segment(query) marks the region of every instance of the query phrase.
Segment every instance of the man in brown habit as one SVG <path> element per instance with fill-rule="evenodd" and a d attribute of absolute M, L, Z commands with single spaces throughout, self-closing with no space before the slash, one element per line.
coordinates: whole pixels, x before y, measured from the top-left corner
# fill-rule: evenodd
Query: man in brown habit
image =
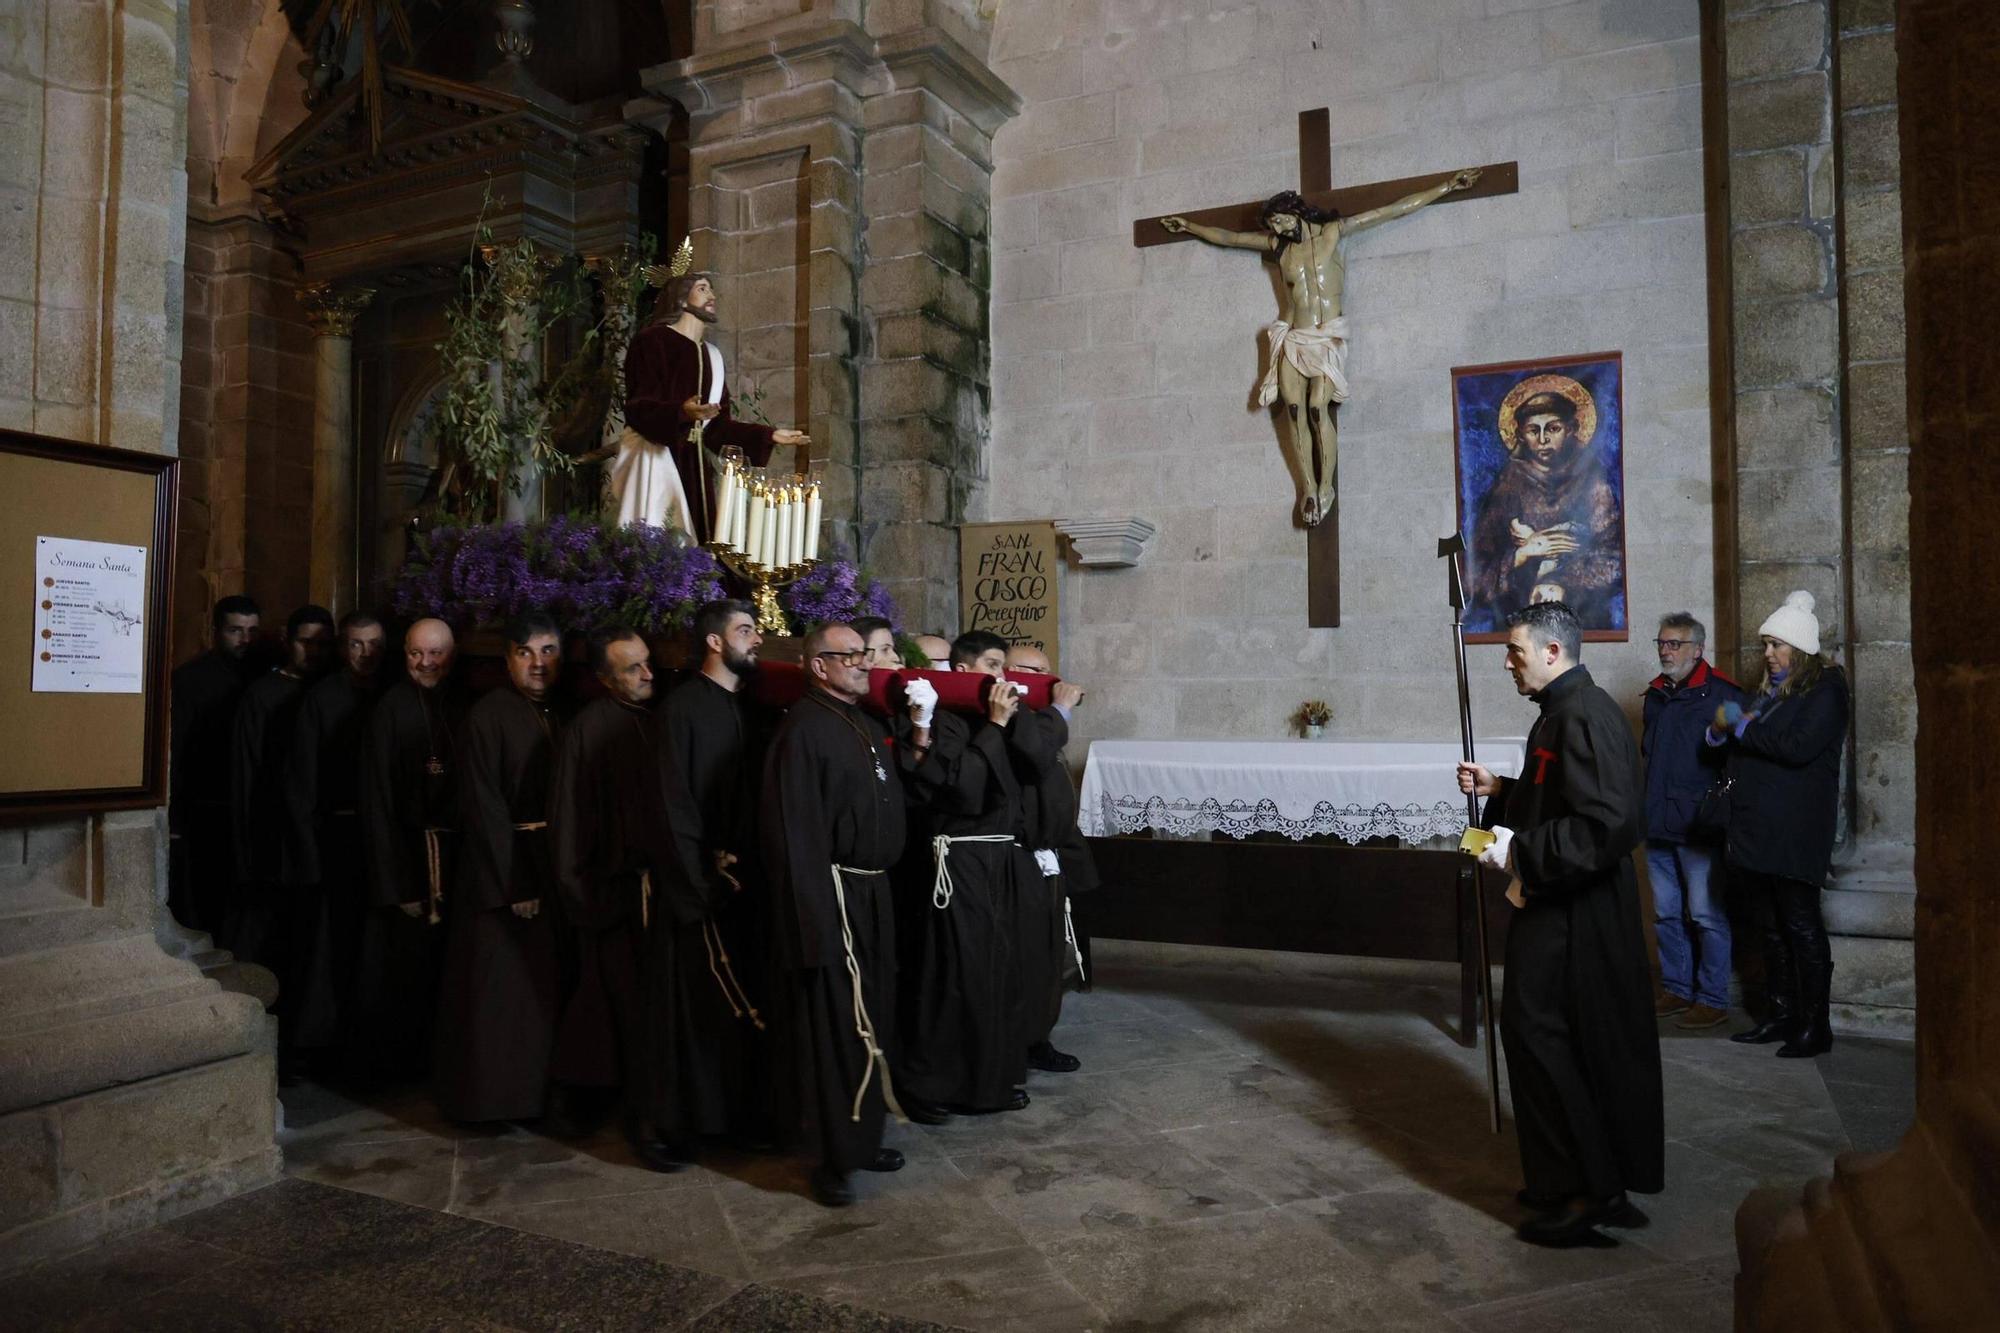
<path fill-rule="evenodd" d="M 186 928 L 220 934 L 232 872 L 233 853 L 230 825 L 230 759 L 235 713 L 245 688 L 255 674 L 251 649 L 258 635 L 262 615 L 256 602 L 245 595 L 221 597 L 212 608 L 212 647 L 174 670 L 171 683 L 169 824 L 171 849 L 169 902 L 174 918 Z"/>
<path fill-rule="evenodd" d="M 911 971 L 901 979 L 903 1036 L 896 1065 L 911 1116 L 930 1123 L 943 1111 L 975 1115 L 1027 1106 L 1024 986 L 1040 984 L 1054 954 L 1045 946 L 1022 955 L 1023 888 L 1041 897 L 1039 868 L 1022 842 L 1023 796 L 1007 741 L 1021 698 L 1014 684 L 1002 679 L 1006 641 L 984 631 L 968 631 L 951 644 L 952 669 L 992 676 L 982 717 L 941 711 L 934 719 L 934 752 L 911 773 L 911 789 L 918 812 L 918 846 L 927 844 L 929 872 L 906 918 L 920 934 L 904 952 Z"/>
<path fill-rule="evenodd" d="M 698 1137 L 725 1136 L 747 1147 L 766 1144 L 772 1133 L 765 1034 L 769 1017 L 766 888 L 756 841 L 756 800 L 762 743 L 744 697 L 743 683 L 757 670 L 761 639 L 750 602 L 722 599 L 699 608 L 692 626 L 701 669 L 667 695 L 654 718 L 655 743 L 669 831 L 661 846 L 673 854 L 656 864 L 653 880 L 656 891 L 645 966 L 648 1085 L 651 1125 L 679 1155 L 693 1157 Z"/>
<path fill-rule="evenodd" d="M 688 1160 L 660 1138 L 649 1123 L 640 1007 L 641 956 L 647 922 L 662 905 L 654 900 L 651 872 L 665 823 L 648 711 L 654 687 L 648 644 L 628 627 L 610 626 L 591 631 L 589 659 L 606 693 L 581 709 L 559 738 L 550 812 L 561 910 L 575 956 L 575 985 L 564 1003 L 550 1069 L 565 1122 L 573 1122 L 577 1093 L 605 1095 L 622 1087 L 626 1134 L 640 1160 L 657 1171 L 680 1170 Z"/>
<path fill-rule="evenodd" d="M 289 971 L 281 980 L 280 1011 L 282 1046 L 293 1060 L 310 1059 L 338 1048 L 364 905 L 358 810 L 357 776 L 362 730 L 377 698 L 385 645 L 385 628 L 373 614 L 354 610 L 341 617 L 334 637 L 341 668 L 306 692 L 294 729 L 283 790 L 292 825 L 285 870 L 292 902 Z"/>
<path fill-rule="evenodd" d="M 1056 681 L 1048 708 L 1020 711 L 1007 731 L 1008 746 L 1023 790 L 1023 841 L 1037 862 L 1040 878 L 1023 889 L 1020 946 L 1023 963 L 1024 1019 L 1027 1024 L 1027 1057 L 1030 1068 L 1045 1072 L 1073 1072 L 1081 1066 L 1078 1058 L 1055 1048 L 1050 1039 L 1060 1015 L 1066 972 L 1073 968 L 1077 984 L 1085 982 L 1082 953 L 1069 908 L 1070 897 L 1096 887 L 1095 865 L 1078 826 L 1076 793 L 1063 759 L 1071 716 L 1085 693 L 1070 681 Z M 1053 674 L 1045 651 L 1029 645 L 1013 645 L 1007 650 L 1006 670 L 1026 674 Z"/>
<path fill-rule="evenodd" d="M 448 1118 L 468 1122 L 535 1119 L 543 1113 L 559 991 L 558 962 L 551 916 L 544 913 L 555 892 L 549 813 L 555 747 L 561 726 L 548 700 L 562 665 L 561 630 L 547 614 L 532 611 L 515 617 L 506 630 L 507 684 L 484 695 L 466 717 L 459 747 L 460 856 L 448 921 L 432 1066 L 435 1101 Z"/>
<path fill-rule="evenodd" d="M 851 627 L 837 624 L 816 628 L 801 647 L 810 687 L 777 730 L 764 771 L 762 844 L 771 886 L 782 1023 L 775 1071 L 783 1082 L 782 1111 L 815 1162 L 810 1181 L 814 1197 L 829 1208 L 853 1203 L 851 1172 L 900 1170 L 903 1155 L 880 1144 L 887 1110 L 899 1111 L 888 1073 L 896 1000 L 894 907 L 887 873 L 903 852 L 905 835 L 904 793 L 898 769 L 914 765 L 931 742 L 928 728 L 913 730 L 906 745 L 893 753 L 883 723 L 855 706 L 869 689 L 865 642 Z"/>
<path fill-rule="evenodd" d="M 243 960 L 269 967 L 283 978 L 290 971 L 285 957 L 288 929 L 285 863 L 289 826 L 284 787 L 298 711 L 307 688 L 321 677 L 333 640 L 335 623 L 326 608 L 311 604 L 295 610 L 287 620 L 284 663 L 254 681 L 245 689 L 235 715 L 231 762 L 232 833 L 236 853 L 232 892 L 222 942 Z"/>
<path fill-rule="evenodd" d="M 1517 1229 L 1521 1239 L 1546 1246 L 1613 1245 L 1597 1228 L 1643 1227 L 1647 1220 L 1626 1192 L 1657 1193 L 1664 1185 L 1664 1143 L 1661 1070 L 1651 982 L 1632 856 L 1646 833 L 1639 753 L 1622 710 L 1579 663 L 1582 627 L 1566 603 L 1531 604 L 1511 614 L 1505 664 L 1519 692 L 1539 705 L 1520 778 L 1499 778 L 1475 762 L 1458 765 L 1460 789 L 1487 798 L 1483 821 L 1497 837 L 1479 858 L 1512 876 L 1501 1026 L 1525 1183 L 1518 1199 L 1538 1214 Z"/>
<path fill-rule="evenodd" d="M 404 678 L 385 693 L 370 716 L 363 738 L 358 804 L 367 863 L 368 908 L 363 923 L 351 1039 L 357 1072 L 371 1079 L 412 1079 L 423 1074 L 430 1051 L 441 923 L 457 845 L 457 739 L 466 709 L 464 693 L 452 674 L 457 650 L 451 628 L 439 619 L 423 619 L 411 626 L 404 640 Z"/>

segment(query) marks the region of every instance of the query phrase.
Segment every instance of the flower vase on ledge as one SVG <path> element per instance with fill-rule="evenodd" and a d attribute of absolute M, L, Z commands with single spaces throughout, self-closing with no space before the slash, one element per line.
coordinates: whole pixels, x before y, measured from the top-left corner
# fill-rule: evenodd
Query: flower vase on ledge
<path fill-rule="evenodd" d="M 1322 737 L 1324 729 L 1321 724 L 1304 724 L 1303 729 L 1304 738 L 1310 740 L 1317 740 Z"/>

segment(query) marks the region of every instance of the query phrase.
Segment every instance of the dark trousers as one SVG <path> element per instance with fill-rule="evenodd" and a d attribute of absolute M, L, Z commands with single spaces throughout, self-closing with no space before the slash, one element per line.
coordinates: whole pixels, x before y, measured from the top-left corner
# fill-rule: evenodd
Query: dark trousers
<path fill-rule="evenodd" d="M 1823 990 L 1832 968 L 1830 946 L 1821 911 L 1819 886 L 1787 877 L 1733 869 L 1730 886 L 1750 911 L 1754 930 L 1761 944 L 1766 977 L 1766 993 L 1773 1005 L 1797 1008 L 1805 991 Z"/>

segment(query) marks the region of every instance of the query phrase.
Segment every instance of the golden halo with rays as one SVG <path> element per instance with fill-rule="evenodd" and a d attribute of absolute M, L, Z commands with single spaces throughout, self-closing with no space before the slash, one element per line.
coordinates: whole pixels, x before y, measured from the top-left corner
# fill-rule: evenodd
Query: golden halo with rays
<path fill-rule="evenodd" d="M 648 265 L 642 269 L 642 275 L 649 286 L 657 289 L 665 287 L 670 281 L 686 274 L 692 266 L 693 258 L 692 236 L 688 234 L 676 249 L 668 265 Z"/>
<path fill-rule="evenodd" d="M 1597 411 L 1592 395 L 1575 379 L 1559 374 L 1539 374 L 1522 380 L 1509 391 L 1500 404 L 1497 424 L 1501 440 L 1510 457 L 1516 450 L 1515 412 L 1521 403 L 1538 394 L 1555 393 L 1569 399 L 1577 410 L 1576 434 L 1579 446 L 1587 446 L 1594 436 L 1598 421 Z"/>

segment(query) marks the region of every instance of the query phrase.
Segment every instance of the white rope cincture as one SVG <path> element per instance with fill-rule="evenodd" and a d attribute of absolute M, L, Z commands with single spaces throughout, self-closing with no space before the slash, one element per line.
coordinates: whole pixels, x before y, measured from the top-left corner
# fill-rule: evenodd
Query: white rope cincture
<path fill-rule="evenodd" d="M 879 1045 L 863 997 L 861 975 L 846 907 L 843 874 L 880 874 L 884 872 L 863 870 L 835 865 L 831 867 L 833 884 L 840 917 L 846 964 L 851 980 L 855 1028 L 868 1056 L 868 1065 L 854 1098 L 851 1121 L 859 1123 L 867 1085 L 879 1067 L 883 1085 L 882 1092 L 886 1108 L 901 1122 L 907 1123 L 907 1118 L 894 1095 L 887 1057 Z"/>
<path fill-rule="evenodd" d="M 442 919 L 440 908 L 444 897 L 442 879 L 442 860 L 439 834 L 452 831 L 444 828 L 425 828 L 423 832 L 427 861 L 428 889 L 428 924 L 438 925 Z"/>
<path fill-rule="evenodd" d="M 1074 928 L 1069 897 L 1065 895 L 1063 903 L 1065 939 L 1071 948 L 1077 964 L 1080 982 L 1087 984 L 1088 980 L 1080 947 Z"/>
<path fill-rule="evenodd" d="M 642 871 L 640 884 L 642 929 L 649 928 L 650 922 L 650 903 L 653 893 L 649 870 Z"/>
<path fill-rule="evenodd" d="M 955 889 L 946 864 L 951 845 L 955 843 L 1015 843 L 1015 837 L 1007 834 L 986 835 L 968 835 L 956 837 L 939 834 L 932 839 L 935 869 L 933 893 L 933 906 L 940 911 L 948 908 Z"/>
<path fill-rule="evenodd" d="M 730 1006 L 734 1017 L 741 1019 L 747 1016 L 757 1030 L 766 1030 L 759 1013 L 734 973 L 718 928 L 712 920 L 704 919 L 702 926 L 704 944 L 707 952 L 710 971 Z"/>

